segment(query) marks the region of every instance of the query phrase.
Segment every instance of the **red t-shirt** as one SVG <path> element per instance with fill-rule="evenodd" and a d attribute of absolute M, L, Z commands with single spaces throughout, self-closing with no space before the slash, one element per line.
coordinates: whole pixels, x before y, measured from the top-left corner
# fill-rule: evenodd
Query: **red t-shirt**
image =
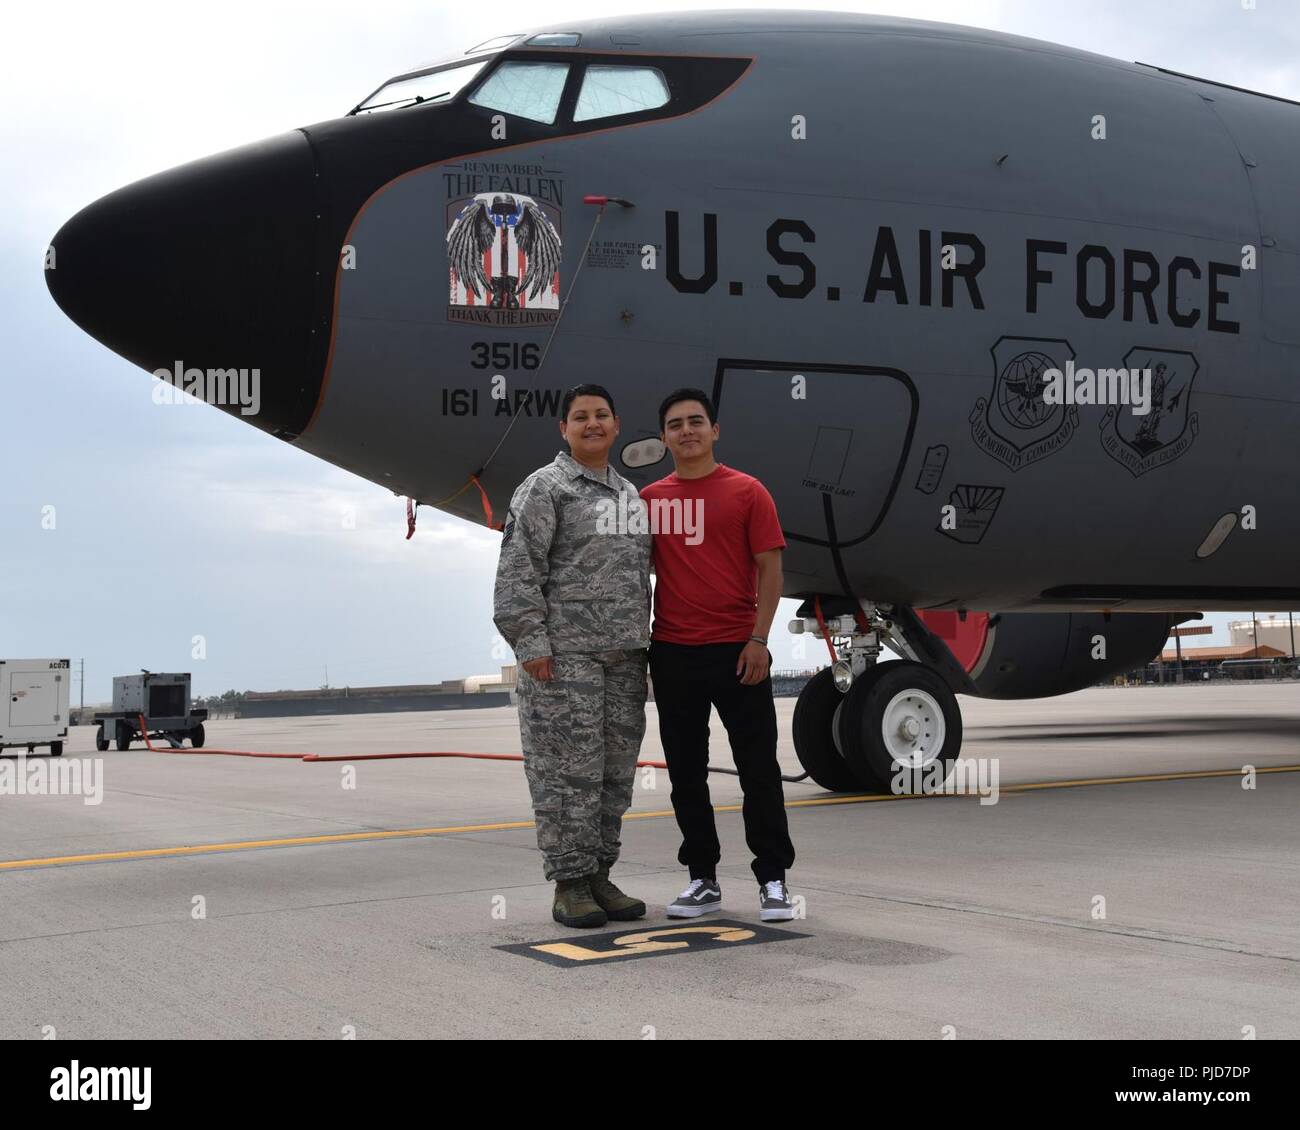
<path fill-rule="evenodd" d="M 786 547 L 775 505 L 767 490 L 756 478 L 720 464 L 709 475 L 694 479 L 680 479 L 675 472 L 645 487 L 640 493 L 650 506 L 655 573 L 653 640 L 690 645 L 744 641 L 754 632 L 757 607 L 757 573 L 756 554 Z"/>

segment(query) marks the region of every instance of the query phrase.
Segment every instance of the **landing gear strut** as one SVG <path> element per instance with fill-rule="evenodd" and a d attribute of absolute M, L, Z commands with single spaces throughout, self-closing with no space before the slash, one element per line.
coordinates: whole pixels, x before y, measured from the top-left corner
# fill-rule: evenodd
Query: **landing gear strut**
<path fill-rule="evenodd" d="M 835 663 L 812 678 L 801 693 L 795 708 L 793 735 L 798 758 L 814 782 L 831 791 L 880 791 L 910 794 L 945 779 L 960 750 L 963 724 L 955 693 L 970 688 L 966 675 L 944 644 L 928 631 L 912 611 L 862 602 L 856 605 L 841 599 L 806 604 L 799 610 L 815 612 L 791 623 L 789 630 L 839 642 Z M 878 662 L 883 642 L 907 659 Z"/>

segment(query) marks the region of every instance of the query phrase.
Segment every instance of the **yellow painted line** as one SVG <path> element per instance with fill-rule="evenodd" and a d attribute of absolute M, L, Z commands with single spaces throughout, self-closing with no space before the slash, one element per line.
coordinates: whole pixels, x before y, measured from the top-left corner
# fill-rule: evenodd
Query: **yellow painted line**
<path fill-rule="evenodd" d="M 411 838 L 535 828 L 532 820 L 442 827 L 371 831 L 108 852 L 18 860 L 0 861 L 0 871 L 83 863 L 112 862 L 249 850 Z M 1119 784 L 1224 777 L 1240 777 L 1241 769 L 1227 769 L 1030 783 L 1000 787 L 999 794 L 1106 784 Z M 785 808 L 814 807 L 887 801 L 935 799 L 928 795 L 855 794 L 787 801 Z M 672 810 L 626 812 L 624 820 L 663 818 L 675 815 Z M 1256 767 L 1256 773 L 1300 772 L 1300 765 Z M 714 812 L 741 812 L 742 805 L 716 805 Z"/>
<path fill-rule="evenodd" d="M 22 860 L 0 861 L 0 870 L 90 862 L 106 862 L 281 847 L 420 837 L 448 834 L 533 828 L 534 821 L 521 821 L 478 825 L 396 830 L 379 830 L 354 833 L 336 834 L 135 850 Z"/>
<path fill-rule="evenodd" d="M 1241 770 L 1236 769 L 1189 771 L 1171 773 L 1040 782 L 999 786 L 999 794 L 1106 784 L 1120 784 L 1222 777 L 1241 777 Z M 972 792 L 965 794 L 855 794 L 786 801 L 785 808 L 891 801 L 920 800 L 946 796 L 978 796 Z M 1255 767 L 1255 773 L 1300 772 L 1300 765 Z M 674 814 L 670 812 L 626 813 L 624 819 L 633 819 Z M 715 805 L 715 812 L 742 812 L 742 805 Z"/>
<path fill-rule="evenodd" d="M 1058 788 L 1108 784 L 1120 784 L 1174 780 L 1184 780 L 1208 778 L 1242 777 L 1242 769 L 1193 771 L 1121 777 L 1111 777 L 1030 783 L 1007 786 L 999 790 L 1006 792 L 1024 792 L 1048 788 Z M 1300 765 L 1287 766 L 1253 767 L 1255 774 L 1291 772 L 1300 772 Z"/>

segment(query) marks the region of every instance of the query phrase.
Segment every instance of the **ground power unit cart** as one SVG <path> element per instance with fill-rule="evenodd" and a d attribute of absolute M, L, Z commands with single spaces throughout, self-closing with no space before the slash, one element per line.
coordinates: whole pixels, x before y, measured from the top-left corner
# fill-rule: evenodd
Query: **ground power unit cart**
<path fill-rule="evenodd" d="M 202 748 L 205 738 L 203 722 L 208 714 L 207 709 L 193 709 L 191 703 L 191 675 L 187 673 L 144 673 L 137 675 L 114 677 L 112 710 L 94 714 L 99 727 L 96 737 L 96 748 L 104 752 L 112 739 L 119 751 L 126 751 L 136 736 L 166 739 L 173 748 L 179 748 L 187 737 L 194 748 Z M 144 733 L 141 732 L 140 717 L 144 719 Z"/>
<path fill-rule="evenodd" d="M 15 747 L 30 753 L 38 746 L 48 746 L 52 755 L 60 756 L 68 733 L 70 666 L 69 659 L 33 659 L 29 660 L 0 660 L 0 750 Z"/>

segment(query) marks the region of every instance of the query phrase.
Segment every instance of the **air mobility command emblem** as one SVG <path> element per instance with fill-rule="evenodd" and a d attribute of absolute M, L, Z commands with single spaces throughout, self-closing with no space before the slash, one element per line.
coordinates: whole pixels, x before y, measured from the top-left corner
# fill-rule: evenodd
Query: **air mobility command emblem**
<path fill-rule="evenodd" d="M 990 398 L 979 397 L 969 417 L 972 437 L 980 448 L 1015 472 L 1060 450 L 1070 439 L 1078 425 L 1078 411 L 1073 405 L 1051 404 L 1043 397 L 1047 384 L 1044 374 L 1053 369 L 1061 370 L 1076 356 L 1067 341 L 1003 336 L 992 348 L 994 363 L 994 383 Z"/>

